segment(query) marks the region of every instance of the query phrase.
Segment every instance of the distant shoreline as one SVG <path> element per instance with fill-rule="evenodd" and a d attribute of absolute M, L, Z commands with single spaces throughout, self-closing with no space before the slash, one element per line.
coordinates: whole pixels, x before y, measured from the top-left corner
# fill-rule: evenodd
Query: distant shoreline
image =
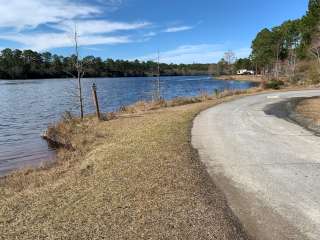
<path fill-rule="evenodd" d="M 259 83 L 262 82 L 262 75 L 223 75 L 219 76 L 215 76 L 214 78 L 218 80 L 233 80 L 246 81 L 255 82 Z"/>
<path fill-rule="evenodd" d="M 90 76 L 85 76 L 81 79 L 96 79 L 111 78 L 109 79 L 116 78 L 155 78 L 158 76 L 100 76 L 96 77 Z M 46 80 L 65 79 L 74 79 L 71 77 L 65 76 L 63 77 L 54 77 L 44 78 L 26 78 L 8 79 L 0 79 L 0 81 L 14 81 L 33 80 Z M 193 74 L 188 74 L 186 75 L 162 75 L 159 77 L 197 77 L 206 76 L 210 77 L 212 75 L 208 74 L 199 74 L 191 75 Z"/>
<path fill-rule="evenodd" d="M 229 75 L 213 76 L 209 74 L 200 74 L 198 75 L 164 75 L 160 76 L 163 78 L 168 77 L 201 77 L 205 76 L 210 77 L 217 80 L 234 81 L 234 80 L 239 81 L 245 81 L 261 83 L 263 77 L 260 75 Z M 52 78 L 36 78 L 16 79 L 0 79 L 0 81 L 24 81 L 37 80 L 53 80 L 62 79 L 60 80 L 67 79 L 74 79 L 71 77 L 54 77 Z M 108 78 L 112 79 L 121 78 L 154 78 L 158 76 L 115 76 L 111 77 L 109 76 L 101 77 L 95 77 L 89 76 L 87 77 L 83 77 L 83 79 L 99 79 Z"/>

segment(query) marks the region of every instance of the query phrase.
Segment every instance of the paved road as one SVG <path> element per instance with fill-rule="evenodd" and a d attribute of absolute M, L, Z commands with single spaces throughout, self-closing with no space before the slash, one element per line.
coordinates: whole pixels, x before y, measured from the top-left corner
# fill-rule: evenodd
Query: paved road
<path fill-rule="evenodd" d="M 225 193 L 231 207 L 250 234 L 256 239 L 270 239 L 274 240 L 289 239 L 320 239 L 320 138 L 310 132 L 295 124 L 272 115 L 268 115 L 263 111 L 268 105 L 279 102 L 289 98 L 298 97 L 320 96 L 320 90 L 264 94 L 242 98 L 238 100 L 216 106 L 203 112 L 195 119 L 192 134 L 192 143 L 199 151 L 200 157 L 206 165 L 210 174 Z"/>

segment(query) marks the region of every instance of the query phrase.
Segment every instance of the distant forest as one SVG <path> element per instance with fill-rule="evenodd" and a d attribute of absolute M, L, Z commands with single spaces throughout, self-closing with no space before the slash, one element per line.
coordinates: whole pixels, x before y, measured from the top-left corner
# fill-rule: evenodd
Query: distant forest
<path fill-rule="evenodd" d="M 7 48 L 1 51 L 0 60 L 0 79 L 29 79 L 52 78 L 60 78 L 71 77 L 76 74 L 75 64 L 76 60 L 76 56 L 65 57 L 56 55 L 49 52 L 40 53 L 30 50 L 26 50 L 22 51 L 17 49 L 13 50 Z M 137 60 L 133 61 L 118 60 L 108 59 L 103 61 L 100 57 L 88 56 L 81 59 L 84 71 L 84 77 L 128 77 L 155 76 L 158 72 L 158 63 L 151 61 L 143 62 Z M 161 63 L 160 66 L 162 76 L 193 75 L 199 75 L 208 74 L 209 64 L 167 64 Z"/>
<path fill-rule="evenodd" d="M 271 78 L 288 77 L 290 81 L 295 82 L 303 81 L 306 79 L 310 80 L 314 83 L 320 83 L 320 0 L 309 0 L 308 10 L 302 18 L 293 20 L 289 20 L 280 25 L 270 29 L 266 28 L 261 30 L 253 41 L 251 46 L 252 52 L 248 58 L 236 59 L 235 54 L 231 51 L 227 52 L 224 57 L 216 64 L 170 64 L 160 63 L 161 76 L 196 75 L 202 75 L 206 74 L 217 75 L 224 75 L 235 74 L 237 70 L 241 69 L 254 70 L 259 74 L 266 75 Z M 59 56 L 48 52 L 40 53 L 30 50 L 19 50 L 3 49 L 0 54 L 0 79 L 26 79 L 49 78 L 60 78 L 71 77 L 76 74 L 75 62 L 77 57 L 74 55 L 67 57 Z M 157 75 L 158 64 L 153 61 L 132 61 L 108 59 L 104 60 L 99 57 L 87 56 L 81 60 L 84 72 L 84 77 L 126 77 L 153 76 Z"/>
<path fill-rule="evenodd" d="M 234 65 L 234 70 L 243 69 L 248 69 L 255 70 L 259 73 L 269 75 L 275 78 L 279 78 L 279 76 L 287 76 L 291 81 L 296 82 L 304 79 L 308 79 L 315 83 L 320 82 L 320 0 L 309 0 L 308 9 L 306 13 L 302 18 L 286 21 L 279 26 L 276 26 L 270 29 L 265 28 L 260 31 L 252 43 L 252 52 L 249 58 L 237 60 Z"/>

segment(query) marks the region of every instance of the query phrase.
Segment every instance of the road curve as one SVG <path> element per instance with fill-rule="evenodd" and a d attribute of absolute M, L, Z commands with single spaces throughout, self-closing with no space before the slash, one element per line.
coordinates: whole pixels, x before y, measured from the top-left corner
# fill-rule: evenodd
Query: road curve
<path fill-rule="evenodd" d="M 320 138 L 300 126 L 275 116 L 266 114 L 264 110 L 268 105 L 280 102 L 290 98 L 320 96 L 320 90 L 307 90 L 305 91 L 281 92 L 251 96 L 218 105 L 201 113 L 194 121 L 192 132 L 192 144 L 197 149 L 211 176 L 224 192 L 230 206 L 249 233 L 255 239 L 279 240 L 286 239 L 320 239 Z"/>

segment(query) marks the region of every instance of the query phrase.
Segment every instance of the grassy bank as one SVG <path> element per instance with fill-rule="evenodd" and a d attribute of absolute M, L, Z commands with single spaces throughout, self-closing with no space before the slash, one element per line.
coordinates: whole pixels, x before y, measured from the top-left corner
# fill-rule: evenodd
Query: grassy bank
<path fill-rule="evenodd" d="M 296 111 L 300 114 L 309 119 L 313 121 L 314 123 L 315 124 L 320 126 L 320 98 L 318 97 L 314 97 L 316 98 L 303 99 L 305 100 L 300 101 L 298 105 L 296 107 Z"/>
<path fill-rule="evenodd" d="M 293 120 L 300 125 L 309 130 L 317 134 L 318 136 L 320 133 L 320 98 L 318 97 L 311 97 L 313 98 L 298 99 L 293 110 L 292 117 Z"/>
<path fill-rule="evenodd" d="M 0 239 L 246 239 L 246 235 L 226 204 L 224 196 L 211 180 L 190 143 L 190 132 L 193 118 L 203 109 L 233 98 L 232 94 L 223 94 L 223 98 L 207 97 L 204 102 L 199 101 L 189 105 L 166 108 L 161 108 L 164 103 L 159 106 L 140 104 L 123 109 L 124 113 L 110 118 L 115 120 L 98 122 L 92 118 L 87 118 L 82 122 L 76 119 L 69 118 L 56 129 L 71 147 L 67 150 L 61 150 L 58 161 L 53 166 L 35 170 L 26 170 L 1 179 L 0 184 Z M 184 100 L 180 98 L 180 102 L 173 102 L 165 107 L 184 104 Z"/>
<path fill-rule="evenodd" d="M 214 77 L 215 79 L 222 80 L 232 80 L 247 81 L 261 83 L 263 79 L 263 76 L 259 75 L 224 75 L 220 76 Z"/>

